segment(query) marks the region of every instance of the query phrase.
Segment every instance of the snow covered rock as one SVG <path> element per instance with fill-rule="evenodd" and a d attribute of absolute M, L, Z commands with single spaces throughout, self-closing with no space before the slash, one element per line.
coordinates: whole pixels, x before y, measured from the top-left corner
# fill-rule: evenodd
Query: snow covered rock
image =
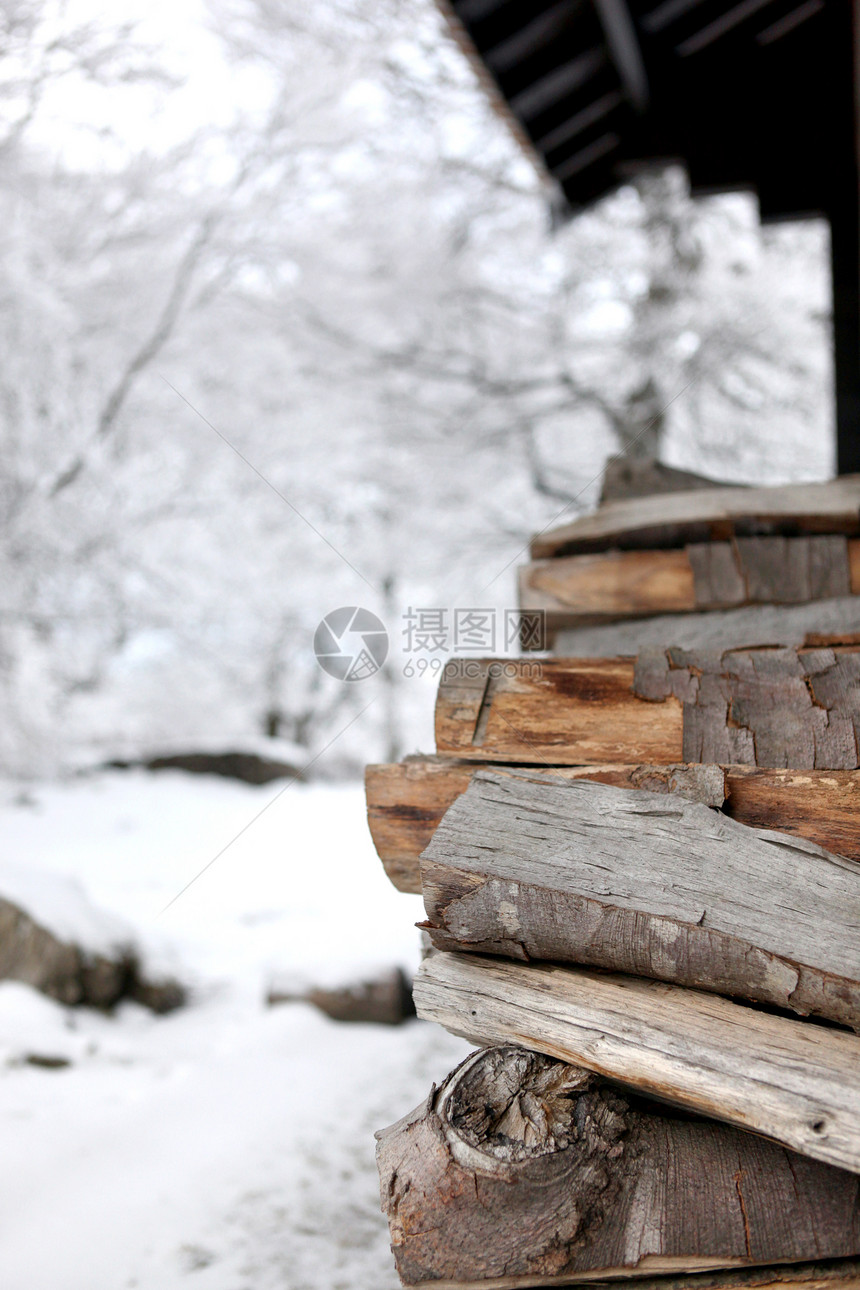
<path fill-rule="evenodd" d="M 157 752 L 139 752 L 135 755 L 111 760 L 105 765 L 111 769 L 179 770 L 194 774 L 214 775 L 259 786 L 282 779 L 304 779 L 301 768 L 308 759 L 308 752 L 288 740 L 273 738 L 244 739 L 238 746 L 224 748 L 223 744 L 198 740 L 192 750 L 181 744 L 174 747 L 163 747 Z"/>
<path fill-rule="evenodd" d="M 149 979 L 144 972 L 131 933 L 119 919 L 91 905 L 80 886 L 74 880 L 5 862 L 0 863 L 0 978 L 24 982 L 64 1004 L 110 1009 L 122 998 L 133 999 L 157 1012 L 167 1012 L 184 1002 L 184 990 L 177 981 Z"/>
<path fill-rule="evenodd" d="M 267 998 L 268 1005 L 290 1002 L 308 1002 L 335 1021 L 398 1025 L 415 1016 L 411 981 L 401 968 L 390 968 L 372 978 L 337 987 L 314 986 L 306 989 L 274 985 L 270 988 Z"/>

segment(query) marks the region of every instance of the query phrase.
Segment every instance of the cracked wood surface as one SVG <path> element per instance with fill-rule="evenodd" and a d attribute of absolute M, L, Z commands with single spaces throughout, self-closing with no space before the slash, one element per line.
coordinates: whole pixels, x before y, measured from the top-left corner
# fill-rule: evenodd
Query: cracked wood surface
<path fill-rule="evenodd" d="M 538 561 L 519 569 L 519 601 L 522 611 L 544 611 L 549 635 L 584 624 L 606 622 L 621 618 L 685 613 L 760 604 L 794 605 L 843 597 L 860 592 L 860 540 L 837 536 L 741 538 L 734 541 L 693 544 L 679 550 L 617 551 Z"/>
<path fill-rule="evenodd" d="M 632 762 L 682 763 L 683 721 L 681 701 L 671 695 L 659 703 L 645 703 L 633 693 L 634 665 L 633 659 L 543 660 L 538 663 L 522 660 L 457 659 L 445 665 L 436 701 L 435 724 L 437 752 L 468 758 L 523 762 L 554 761 L 573 764 Z"/>
<path fill-rule="evenodd" d="M 366 766 L 365 777 L 368 823 L 374 844 L 392 883 L 403 892 L 421 893 L 420 858 L 449 805 L 466 789 L 477 768 L 475 764 L 439 757 L 411 756 L 398 764 Z M 587 778 L 620 786 L 646 787 L 656 791 L 679 791 L 714 806 L 722 805 L 726 790 L 724 771 L 720 768 L 701 766 L 610 765 L 597 767 L 557 767 L 555 773 L 561 778 Z"/>
<path fill-rule="evenodd" d="M 851 1256 L 860 1254 L 860 1180 L 854 1175 L 802 1157 L 733 1127 L 687 1118 L 634 1097 L 579 1067 L 507 1044 L 471 1055 L 415 1111 L 376 1136 L 382 1207 L 388 1219 L 397 1269 L 405 1285 L 427 1287 L 494 1288 L 561 1284 L 598 1277 L 666 1273 Z"/>
<path fill-rule="evenodd" d="M 712 762 L 794 769 L 857 769 L 860 765 L 857 732 L 860 721 L 860 646 L 856 644 L 828 648 L 642 651 L 637 659 L 453 660 L 444 669 L 436 702 L 436 751 L 475 760 L 560 764 Z"/>
<path fill-rule="evenodd" d="M 860 860 L 860 771 L 793 771 L 784 769 L 683 764 L 679 765 L 609 765 L 593 767 L 556 766 L 549 768 L 560 779 L 582 779 L 661 792 L 673 791 L 722 809 L 731 818 L 758 828 L 773 829 L 804 838 L 849 859 Z M 444 757 L 412 756 L 397 764 L 367 766 L 365 776 L 368 822 L 373 841 L 390 881 L 401 891 L 421 894 L 420 855 L 429 844 L 446 810 L 465 791 L 477 769 L 492 769 L 503 773 L 505 766 L 470 762 Z"/>
<path fill-rule="evenodd" d="M 710 651 L 686 651 L 675 649 L 640 653 L 637 660 L 633 688 L 636 696 L 657 702 L 676 695 L 683 703 L 683 761 L 731 762 L 792 768 L 855 769 L 860 765 L 857 732 L 860 727 L 860 648 L 841 648 Z"/>
<path fill-rule="evenodd" d="M 838 1029 L 766 1013 L 719 996 L 664 983 L 568 966 L 525 964 L 475 955 L 434 952 L 421 964 L 413 989 L 418 1015 L 483 1046 L 514 1043 L 594 1071 L 648 1095 L 761 1134 L 801 1154 L 860 1173 L 860 1036 Z"/>
<path fill-rule="evenodd" d="M 680 547 L 688 544 L 760 536 L 831 535 L 860 536 L 860 476 L 846 476 L 829 482 L 753 489 L 747 487 L 704 489 L 607 503 L 589 515 L 535 536 L 530 546 L 533 560 L 606 550 L 610 548 L 629 549 Z"/>
<path fill-rule="evenodd" d="M 504 774 L 481 770 L 449 809 L 420 860 L 427 932 L 436 948 L 502 955 L 522 960 L 551 960 L 600 967 L 770 1004 L 860 1029 L 860 864 L 831 854 L 809 842 L 739 824 L 705 805 L 680 796 L 555 777 L 552 772 L 510 771 Z"/>

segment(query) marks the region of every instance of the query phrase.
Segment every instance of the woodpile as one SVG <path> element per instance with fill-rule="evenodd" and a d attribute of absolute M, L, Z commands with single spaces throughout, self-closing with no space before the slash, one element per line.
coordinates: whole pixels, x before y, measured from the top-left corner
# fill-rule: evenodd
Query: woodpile
<path fill-rule="evenodd" d="M 719 488 L 605 503 L 596 514 L 536 539 L 521 581 L 521 608 L 546 612 L 553 633 L 616 621 L 645 643 L 620 655 L 451 661 L 441 677 L 436 710 L 436 754 L 367 770 L 368 817 L 374 842 L 393 884 L 423 895 L 428 952 L 414 986 L 416 1012 L 479 1046 L 412 1114 L 377 1135 L 382 1203 L 404 1285 L 469 1290 L 637 1280 L 639 1287 L 860 1286 L 860 633 L 860 478 L 775 490 Z M 800 636 L 733 635 L 729 609 L 750 625 L 789 606 L 805 614 Z M 674 626 L 699 619 L 693 644 L 673 640 Z"/>
<path fill-rule="evenodd" d="M 718 488 L 608 502 L 592 515 L 536 537 L 531 544 L 531 562 L 520 569 L 521 608 L 545 612 L 550 639 L 574 629 L 625 619 L 673 614 L 701 616 L 702 611 L 731 610 L 745 632 L 751 619 L 744 606 L 780 606 L 779 611 L 758 616 L 767 627 L 756 643 L 780 643 L 793 622 L 815 624 L 818 602 L 838 602 L 824 608 L 824 618 L 832 624 L 834 611 L 854 631 L 858 626 L 856 597 L 860 589 L 860 477 L 852 475 L 829 483 L 772 489 Z M 751 638 L 735 637 L 731 644 L 750 643 Z M 677 635 L 668 643 L 686 645 Z"/>

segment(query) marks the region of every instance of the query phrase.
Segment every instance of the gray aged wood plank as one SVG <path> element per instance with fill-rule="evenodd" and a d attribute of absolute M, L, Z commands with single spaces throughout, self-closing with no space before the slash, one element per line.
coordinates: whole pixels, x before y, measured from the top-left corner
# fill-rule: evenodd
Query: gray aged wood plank
<path fill-rule="evenodd" d="M 731 543 L 714 542 L 687 546 L 687 556 L 693 569 L 696 604 L 703 608 L 710 606 L 725 608 L 746 603 L 761 604 L 794 604 L 848 596 L 852 590 L 846 537 L 837 535 L 807 537 L 765 537 L 737 538 Z"/>
<path fill-rule="evenodd" d="M 860 476 L 847 476 L 825 483 L 759 488 L 726 488 L 696 490 L 608 503 L 589 515 L 534 537 L 530 548 L 533 559 L 606 549 L 614 545 L 621 548 L 670 546 L 742 536 L 774 536 L 797 533 L 854 535 L 860 532 Z"/>
<path fill-rule="evenodd" d="M 734 543 L 747 588 L 747 599 L 754 602 L 797 603 L 848 595 L 851 591 L 846 538 L 839 536 L 818 536 L 802 538 L 737 538 Z"/>
<path fill-rule="evenodd" d="M 598 966 L 764 1002 L 860 1028 L 860 863 L 828 853 L 813 843 L 781 833 L 755 829 L 685 797 L 560 777 L 550 771 L 477 771 L 465 791 L 448 809 L 421 859 L 421 877 L 430 936 L 437 947 Z"/>
<path fill-rule="evenodd" d="M 486 1045 L 516 1043 L 597 1072 L 659 1098 L 772 1138 L 798 1153 L 860 1173 L 860 1037 L 849 1032 L 768 1014 L 711 994 L 648 980 L 578 968 L 517 963 L 473 955 L 435 952 L 424 961 L 415 980 L 414 995 L 418 1015 L 476 1043 Z"/>
<path fill-rule="evenodd" d="M 748 598 L 747 589 L 742 570 L 736 557 L 736 549 L 729 543 L 709 542 L 688 545 L 687 554 L 693 573 L 695 603 L 700 607 L 742 605 Z"/>
<path fill-rule="evenodd" d="M 579 657 L 604 657 L 636 654 L 645 649 L 674 646 L 686 649 L 714 648 L 723 650 L 756 645 L 782 646 L 801 645 L 811 633 L 832 634 L 860 632 L 860 595 L 830 599 L 794 606 L 746 606 L 730 610 L 683 614 L 667 614 L 604 625 L 560 629 L 554 639 L 554 652 L 562 656 Z"/>
<path fill-rule="evenodd" d="M 646 1102 L 634 1107 L 621 1090 L 579 1068 L 512 1045 L 477 1052 L 465 1060 L 413 1113 L 377 1135 L 382 1208 L 388 1218 L 398 1273 L 409 1286 L 514 1287 L 605 1277 L 853 1256 L 860 1252 L 860 1179 L 728 1126 L 682 1118 Z"/>
<path fill-rule="evenodd" d="M 365 770 L 368 827 L 390 881 L 401 891 L 421 893 L 420 857 L 450 804 L 466 788 L 475 769 L 483 765 L 449 758 L 413 755 L 394 765 L 368 765 Z M 720 808 L 727 796 L 726 774 L 721 767 L 704 765 L 606 765 L 590 767 L 557 767 L 554 772 L 564 778 L 592 778 L 601 782 L 645 788 L 655 792 L 675 792 Z M 763 826 L 761 794 L 754 792 L 757 825 Z M 834 808 L 844 807 L 843 798 L 833 794 Z M 791 801 L 803 802 L 795 793 Z"/>

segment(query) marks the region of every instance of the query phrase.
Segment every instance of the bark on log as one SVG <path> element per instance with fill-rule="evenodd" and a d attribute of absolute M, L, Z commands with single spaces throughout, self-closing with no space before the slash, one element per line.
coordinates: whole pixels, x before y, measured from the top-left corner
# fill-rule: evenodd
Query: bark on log
<path fill-rule="evenodd" d="M 768 604 L 793 605 L 842 597 L 860 592 L 860 540 L 835 535 L 791 538 L 752 538 L 690 545 L 683 549 L 614 551 L 533 562 L 519 570 L 519 601 L 522 611 L 544 611 L 548 633 L 621 618 L 734 608 L 745 605 Z"/>
<path fill-rule="evenodd" d="M 472 955 L 435 952 L 423 961 L 413 985 L 417 1014 L 481 1045 L 517 1043 L 615 1079 L 649 1095 L 762 1134 L 801 1154 L 860 1173 L 860 1037 L 850 1032 L 762 1012 L 718 996 L 663 983 L 580 968 L 524 964 Z"/>
<path fill-rule="evenodd" d="M 746 487 L 705 489 L 607 503 L 593 513 L 536 536 L 530 545 L 533 560 L 611 549 L 633 549 L 679 547 L 690 543 L 732 540 L 739 537 L 811 535 L 818 534 L 860 536 L 860 476 L 847 476 L 825 483 L 751 489 Z"/>
<path fill-rule="evenodd" d="M 626 659 L 452 660 L 443 671 L 436 704 L 436 750 L 466 758 L 534 763 L 595 764 L 610 762 L 705 762 L 799 769 L 857 769 L 860 764 L 860 646 L 813 649 L 659 650 L 642 652 L 635 662 Z"/>
<path fill-rule="evenodd" d="M 647 648 L 675 646 L 686 649 L 736 649 L 739 645 L 786 646 L 816 645 L 819 635 L 838 635 L 845 639 L 860 632 L 860 596 L 851 596 L 794 606 L 750 606 L 729 610 L 667 615 L 626 620 L 606 625 L 560 629 L 546 632 L 546 644 L 565 657 L 602 657 L 634 655 Z M 538 646 L 524 642 L 523 649 L 534 649 Z"/>
<path fill-rule="evenodd" d="M 684 706 L 683 760 L 724 762 L 793 768 L 850 769 L 858 768 L 858 730 L 860 726 L 860 648 L 848 647 L 801 650 L 738 650 L 726 652 L 666 650 L 638 655 L 633 692 L 644 698 L 659 701 L 673 695 L 681 698 Z"/>
<path fill-rule="evenodd" d="M 511 1045 L 472 1054 L 413 1113 L 377 1135 L 382 1208 L 388 1217 L 397 1269 L 405 1285 L 468 1290 L 563 1284 L 583 1280 L 851 1256 L 860 1253 L 860 1181 L 857 1176 L 805 1158 L 735 1128 L 682 1117 L 631 1097 L 585 1070 Z"/>
<path fill-rule="evenodd" d="M 594 767 L 549 767 L 558 778 L 581 779 L 660 792 L 672 791 L 722 809 L 730 818 L 755 827 L 781 831 L 807 840 L 847 858 L 860 861 L 860 771 L 791 771 L 783 769 L 691 764 L 675 766 L 613 765 Z M 451 758 L 413 756 L 398 764 L 367 766 L 365 778 L 369 828 L 380 859 L 395 888 L 408 893 L 421 893 L 420 856 L 428 845 L 445 812 L 467 787 L 477 770 L 490 769 L 503 773 L 505 766 L 463 761 Z"/>
<path fill-rule="evenodd" d="M 836 856 L 810 843 L 736 823 L 706 806 L 681 797 L 555 777 L 551 772 L 479 772 L 449 810 L 420 861 L 428 932 L 436 948 L 497 954 L 522 960 L 551 960 L 606 968 L 774 1005 L 804 1015 L 817 1015 L 860 1030 L 860 864 Z"/>

